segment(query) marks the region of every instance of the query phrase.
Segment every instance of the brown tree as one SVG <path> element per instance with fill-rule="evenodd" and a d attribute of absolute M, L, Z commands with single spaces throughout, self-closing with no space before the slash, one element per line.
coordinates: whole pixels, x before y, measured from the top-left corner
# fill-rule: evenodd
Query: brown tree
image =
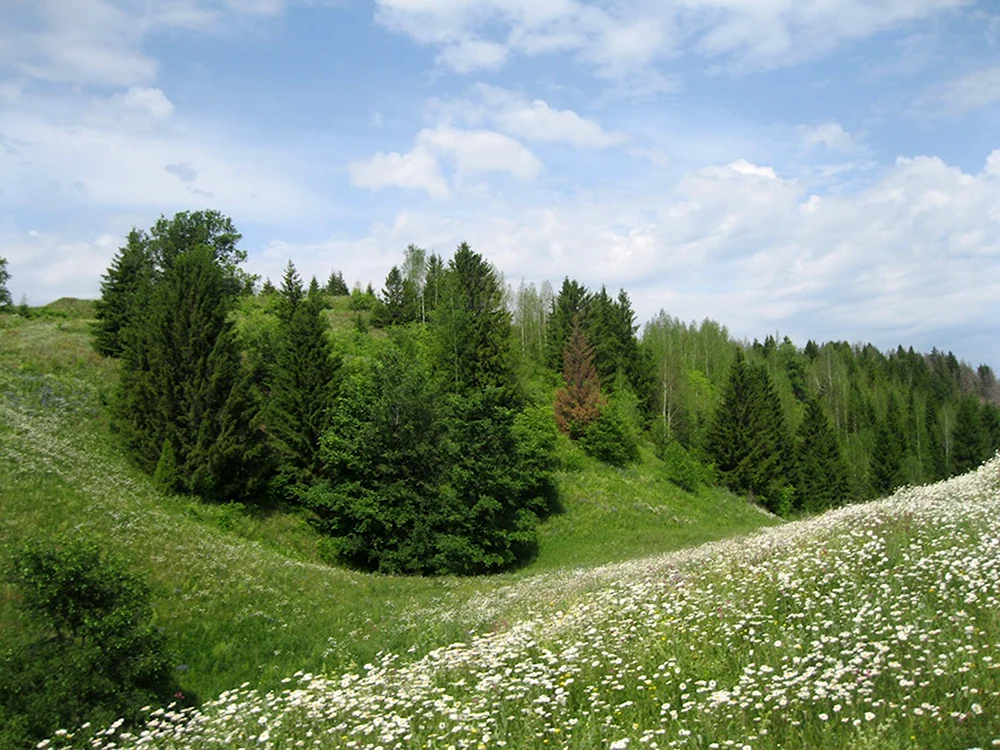
<path fill-rule="evenodd" d="M 563 371 L 564 387 L 557 392 L 555 403 L 555 416 L 559 429 L 574 439 L 581 437 L 588 426 L 599 417 L 605 400 L 600 391 L 600 382 L 594 363 L 594 351 L 583 332 L 578 316 L 574 316 L 570 336 L 563 354 Z"/>

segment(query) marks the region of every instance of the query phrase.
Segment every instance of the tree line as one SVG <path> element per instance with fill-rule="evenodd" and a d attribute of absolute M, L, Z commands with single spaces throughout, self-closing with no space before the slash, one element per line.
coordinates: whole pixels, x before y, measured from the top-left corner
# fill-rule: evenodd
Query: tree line
<path fill-rule="evenodd" d="M 662 312 L 641 329 L 626 291 L 591 290 L 567 277 L 560 286 L 508 285 L 499 270 L 464 243 L 448 258 L 411 245 L 378 290 L 347 285 L 340 271 L 306 284 L 290 262 L 278 286 L 247 275 L 239 235 L 227 217 L 210 210 L 161 219 L 148 231 L 133 230 L 104 277 L 93 338 L 98 352 L 122 359 L 122 378 L 113 421 L 131 455 L 167 489 L 212 499 L 292 503 L 308 509 L 325 535 L 328 555 L 364 569 L 406 573 L 481 572 L 506 568 L 532 555 L 537 522 L 557 506 L 553 478 L 557 430 L 599 459 L 621 467 L 639 459 L 641 444 L 653 446 L 669 477 L 687 490 L 714 483 L 748 495 L 778 514 L 811 512 L 885 493 L 902 484 L 931 481 L 973 468 L 1000 445 L 1000 390 L 988 365 L 974 370 L 948 353 L 880 352 L 874 346 L 808 342 L 801 350 L 786 337 L 741 343 L 716 322 L 685 323 Z M 328 310 L 338 296 L 355 317 L 352 331 L 332 334 Z"/>

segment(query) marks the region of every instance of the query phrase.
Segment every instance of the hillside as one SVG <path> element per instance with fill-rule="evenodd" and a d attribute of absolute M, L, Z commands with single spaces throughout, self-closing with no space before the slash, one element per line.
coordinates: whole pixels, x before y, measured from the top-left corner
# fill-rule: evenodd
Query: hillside
<path fill-rule="evenodd" d="M 656 458 L 646 454 L 640 464 L 623 470 L 602 465 L 567 443 L 561 447 L 564 466 L 558 474 L 564 511 L 542 526 L 538 558 L 525 569 L 493 578 L 401 578 L 361 574 L 324 564 L 317 550 L 318 537 L 302 514 L 207 504 L 188 497 L 165 496 L 123 457 L 108 424 L 106 405 L 115 390 L 116 362 L 98 356 L 90 349 L 86 318 L 45 316 L 30 320 L 0 316 L 0 508 L 0 557 L 26 538 L 50 537 L 64 530 L 97 539 L 122 555 L 153 584 L 157 622 L 172 636 L 180 684 L 205 700 L 246 681 L 267 690 L 298 669 L 339 671 L 372 660 L 380 650 L 421 653 L 524 614 L 524 602 L 481 612 L 474 602 L 545 570 L 575 569 L 695 544 L 774 523 L 774 519 L 724 491 L 682 492 L 664 479 Z M 18 619 L 10 597 L 0 598 L 0 627 L 17 627 Z M 432 609 L 449 615 L 430 618 L 418 614 Z M 85 306 L 65 305 L 66 309 L 87 311 Z"/>
<path fill-rule="evenodd" d="M 1000 507 L 1000 457 L 971 474 L 929 487 L 901 490 L 891 498 L 839 510 L 740 539 L 593 570 L 579 577 L 558 573 L 537 576 L 480 597 L 471 604 L 477 613 L 494 615 L 522 602 L 527 614 L 492 633 L 437 649 L 414 661 L 387 650 L 359 668 L 326 677 L 300 671 L 288 677 L 284 690 L 266 693 L 243 686 L 196 710 L 154 712 L 147 728 L 97 738 L 94 747 L 322 746 L 327 747 L 660 747 L 961 748 L 1000 743 L 1000 618 L 1000 543 L 993 524 Z M 425 622 L 439 620 L 443 611 L 435 606 L 407 613 Z"/>

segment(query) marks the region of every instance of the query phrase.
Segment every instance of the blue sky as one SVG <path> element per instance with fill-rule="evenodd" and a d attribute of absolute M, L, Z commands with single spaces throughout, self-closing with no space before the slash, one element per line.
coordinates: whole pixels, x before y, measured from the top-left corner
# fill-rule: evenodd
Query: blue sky
<path fill-rule="evenodd" d="M 131 226 L 148 227 L 160 214 L 214 207 L 230 215 L 243 233 L 252 271 L 275 279 L 290 258 L 306 277 L 342 270 L 349 282 L 380 283 L 410 242 L 448 255 L 461 240 L 487 255 L 513 284 L 574 277 L 587 284 L 627 289 L 643 322 L 661 309 L 683 319 L 715 318 L 739 338 L 781 331 L 801 345 L 809 338 L 948 349 L 974 364 L 1000 364 L 1000 6 L 987 0 L 342 0 L 4 0 L 0 5 L 0 254 L 9 258 L 12 294 L 40 304 L 62 296 L 97 296 L 100 276 Z"/>

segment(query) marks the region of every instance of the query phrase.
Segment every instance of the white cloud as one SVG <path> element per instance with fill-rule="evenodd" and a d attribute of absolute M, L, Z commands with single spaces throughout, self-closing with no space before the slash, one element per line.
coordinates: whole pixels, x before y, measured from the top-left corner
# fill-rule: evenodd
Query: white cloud
<path fill-rule="evenodd" d="M 622 133 L 607 133 L 597 122 L 582 117 L 572 110 L 560 110 L 550 107 L 545 101 L 535 100 L 530 104 L 520 104 L 500 111 L 492 118 L 495 124 L 501 131 L 530 140 L 568 143 L 580 147 L 603 148 L 624 143 L 628 138 Z"/>
<path fill-rule="evenodd" d="M 162 120 L 170 117 L 174 110 L 174 105 L 159 88 L 132 87 L 126 92 L 118 96 L 123 104 L 127 107 L 147 113 L 155 120 Z"/>
<path fill-rule="evenodd" d="M 379 152 L 369 160 L 352 163 L 349 167 L 352 185 L 376 191 L 389 186 L 425 190 L 431 197 L 438 198 L 448 197 L 450 190 L 440 171 L 437 157 L 423 146 L 419 145 L 407 154 L 392 152 L 387 154 Z"/>
<path fill-rule="evenodd" d="M 541 171 L 542 165 L 529 150 L 516 140 L 502 134 L 486 130 L 466 130 L 444 127 L 420 131 L 417 137 L 418 143 L 453 161 L 458 175 L 495 171 L 505 171 L 518 178 L 527 179 L 534 177 Z"/>
<path fill-rule="evenodd" d="M 499 68 L 506 62 L 508 55 L 508 50 L 505 45 L 480 39 L 469 38 L 444 48 L 438 56 L 438 62 L 459 73 L 468 73 L 479 70 L 491 70 Z"/>
<path fill-rule="evenodd" d="M 532 4 L 524 0 L 376 0 L 376 18 L 384 25 L 419 42 L 441 48 L 440 63 L 466 73 L 476 69 L 476 55 L 460 53 L 469 42 L 500 44 L 506 51 L 491 47 L 484 61 L 492 67 L 514 54 L 534 55 L 568 51 L 591 65 L 601 75 L 620 78 L 634 75 L 681 54 L 695 54 L 735 72 L 777 67 L 824 55 L 842 45 L 970 4 L 972 0 L 932 0 L 874 3 L 867 0 L 828 0 L 824 2 L 721 0 L 691 0 L 656 3 L 634 0 L 612 4 L 574 0 L 545 0 Z"/>
<path fill-rule="evenodd" d="M 777 179 L 777 175 L 772 167 L 764 167 L 753 164 L 744 159 L 740 159 L 728 165 L 728 169 L 738 174 L 747 176 L 758 177 L 762 177 L 771 180 Z M 710 168 L 709 173 L 720 174 Z"/>
<path fill-rule="evenodd" d="M 829 122 L 814 126 L 801 125 L 798 130 L 806 147 L 813 147 L 821 144 L 832 150 L 850 153 L 857 149 L 857 145 L 854 139 L 838 122 Z"/>
<path fill-rule="evenodd" d="M 1000 65 L 976 71 L 958 79 L 939 86 L 926 98 L 937 104 L 943 104 L 951 110 L 948 114 L 962 114 L 1000 101 Z"/>

